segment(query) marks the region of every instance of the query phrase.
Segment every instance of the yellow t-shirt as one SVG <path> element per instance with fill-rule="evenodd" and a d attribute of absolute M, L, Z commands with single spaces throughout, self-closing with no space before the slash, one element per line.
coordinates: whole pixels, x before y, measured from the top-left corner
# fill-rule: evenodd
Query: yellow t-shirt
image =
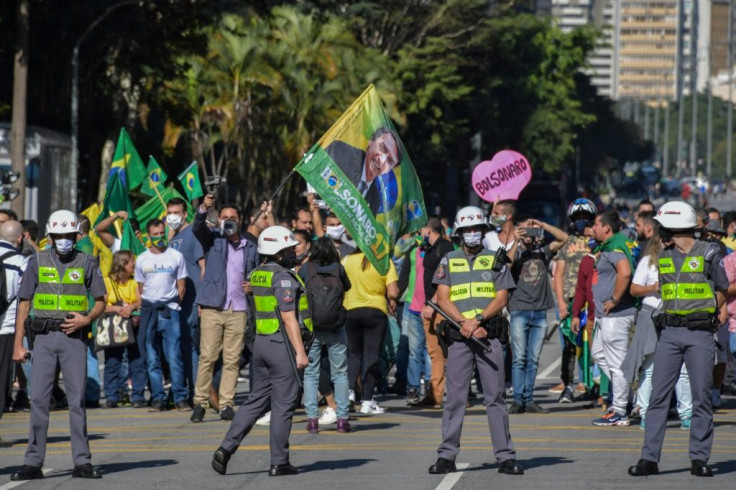
<path fill-rule="evenodd" d="M 387 285 L 398 281 L 398 274 L 392 261 L 388 261 L 390 265 L 387 275 L 381 276 L 370 262 L 368 266 L 364 271 L 362 267 L 364 253 L 354 253 L 343 258 L 342 262 L 352 287 L 346 292 L 343 305 L 348 310 L 367 307 L 378 309 L 388 315 L 388 310 L 386 297 Z"/>
<path fill-rule="evenodd" d="M 736 239 L 731 237 L 725 237 L 720 240 L 727 246 L 725 247 L 727 247 L 733 250 L 736 250 Z"/>
<path fill-rule="evenodd" d="M 135 303 L 137 299 L 136 291 L 138 286 L 135 280 L 131 277 L 124 285 L 116 282 L 113 283 L 113 279 L 109 277 L 104 277 L 104 281 L 107 291 L 107 305 L 115 305 L 118 301 L 122 301 L 127 304 Z M 116 295 L 119 294 L 120 298 Z"/>

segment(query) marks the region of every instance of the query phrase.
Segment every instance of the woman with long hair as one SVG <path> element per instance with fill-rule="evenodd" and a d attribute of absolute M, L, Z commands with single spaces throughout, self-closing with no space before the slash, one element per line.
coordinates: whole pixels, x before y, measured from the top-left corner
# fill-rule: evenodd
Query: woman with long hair
<path fill-rule="evenodd" d="M 362 382 L 362 405 L 359 413 L 367 415 L 384 413 L 384 409 L 373 400 L 373 394 L 376 384 L 381 378 L 379 363 L 381 350 L 387 326 L 389 312 L 393 316 L 399 294 L 397 271 L 392 261 L 389 261 L 389 269 L 386 275 L 381 275 L 362 252 L 358 251 L 345 257 L 342 262 L 353 288 L 346 292 L 344 304 L 347 311 L 346 320 L 346 330 L 348 346 L 348 372 L 351 401 L 355 401 L 356 387 L 359 375 Z"/>
<path fill-rule="evenodd" d="M 145 361 L 140 352 L 145 352 L 143 346 L 144 338 L 137 328 L 133 328 L 137 342 L 124 347 L 112 347 L 105 350 L 104 387 L 106 400 L 104 408 L 116 408 L 120 400 L 120 391 L 124 392 L 126 377 L 121 374 L 123 356 L 127 351 L 128 365 L 128 373 L 132 381 L 132 392 L 131 403 L 134 408 L 140 408 L 146 406 L 144 392 L 147 380 Z M 118 251 L 113 254 L 112 266 L 109 276 L 104 278 L 107 291 L 105 313 L 115 313 L 126 319 L 131 319 L 139 313 L 141 299 L 137 284 L 134 279 L 135 257 L 130 251 Z"/>
<path fill-rule="evenodd" d="M 653 319 L 660 307 L 662 301 L 659 286 L 659 272 L 658 267 L 659 253 L 663 247 L 656 222 L 654 226 L 654 232 L 644 252 L 633 276 L 630 291 L 632 296 L 642 298 L 642 305 L 637 314 L 636 323 L 636 330 L 622 367 L 628 380 L 632 383 L 638 372 L 639 384 L 637 392 L 637 405 L 641 419 L 640 428 L 644 428 L 646 414 L 652 389 L 652 378 L 655 350 L 658 338 Z M 687 371 L 684 362 L 675 388 L 677 400 L 677 408 L 683 430 L 689 429 L 692 412 L 692 395 Z"/>

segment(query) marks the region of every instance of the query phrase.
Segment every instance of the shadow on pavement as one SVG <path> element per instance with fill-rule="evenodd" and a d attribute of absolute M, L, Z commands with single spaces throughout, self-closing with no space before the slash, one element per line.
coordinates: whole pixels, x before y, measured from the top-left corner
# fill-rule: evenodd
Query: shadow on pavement
<path fill-rule="evenodd" d="M 736 472 L 736 460 L 731 460 L 729 461 L 724 461 L 712 464 L 712 467 L 716 476 Z"/>
<path fill-rule="evenodd" d="M 299 472 L 304 473 L 329 470 L 336 470 L 360 467 L 377 460 L 373 459 L 343 459 L 345 460 L 323 461 L 316 462 L 308 465 L 299 467 Z"/>
<path fill-rule="evenodd" d="M 66 442 L 70 442 L 70 436 L 52 436 L 47 438 L 47 444 L 56 443 Z M 106 438 L 106 434 L 88 434 L 88 440 L 92 441 L 93 440 L 100 440 Z M 25 445 L 27 442 L 27 438 L 22 441 Z M 15 444 L 19 444 L 17 440 Z"/>
<path fill-rule="evenodd" d="M 573 463 L 574 461 L 565 457 L 533 457 L 535 458 L 523 459 L 519 459 L 518 462 L 525 470 L 548 466 L 555 466 L 559 464 L 566 464 Z M 498 468 L 498 463 L 483 463 L 482 466 L 469 468 L 463 471 L 469 472 L 472 471 L 479 471 Z"/>
<path fill-rule="evenodd" d="M 352 425 L 352 432 L 364 431 L 369 430 L 382 430 L 389 429 L 401 425 L 397 423 L 360 423 Z"/>
<path fill-rule="evenodd" d="M 159 468 L 178 464 L 178 460 L 168 459 L 155 459 L 151 460 L 146 460 L 131 462 L 124 462 L 110 463 L 102 465 L 98 465 L 103 474 L 110 474 L 133 470 L 137 470 L 151 468 Z"/>

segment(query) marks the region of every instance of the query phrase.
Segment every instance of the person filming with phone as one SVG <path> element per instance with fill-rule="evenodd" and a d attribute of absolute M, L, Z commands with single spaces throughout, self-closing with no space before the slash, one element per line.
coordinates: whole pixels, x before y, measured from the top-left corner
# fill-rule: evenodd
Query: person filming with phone
<path fill-rule="evenodd" d="M 547 310 L 554 307 L 553 294 L 549 279 L 548 268 L 552 257 L 568 239 L 568 234 L 556 227 L 527 216 L 519 216 L 514 233 L 518 244 L 515 250 L 511 272 L 517 286 L 511 293 L 508 305 L 510 313 L 510 337 L 512 353 L 512 384 L 514 389 L 513 402 L 509 409 L 509 414 L 528 413 L 549 413 L 549 410 L 534 402 L 533 392 L 539 359 L 547 329 Z M 546 234 L 551 235 L 552 241 L 547 243 Z"/>

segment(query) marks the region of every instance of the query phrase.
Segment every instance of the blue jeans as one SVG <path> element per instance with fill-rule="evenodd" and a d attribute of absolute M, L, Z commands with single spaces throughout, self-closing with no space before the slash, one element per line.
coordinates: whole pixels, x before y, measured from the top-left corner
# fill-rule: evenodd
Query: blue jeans
<path fill-rule="evenodd" d="M 336 412 L 337 418 L 348 419 L 349 399 L 349 390 L 347 364 L 347 342 L 345 326 L 339 328 L 334 332 L 330 332 L 315 330 L 315 339 L 309 351 L 309 363 L 305 370 L 304 381 L 304 395 L 307 418 L 319 418 L 318 405 L 318 386 L 319 382 L 321 349 L 323 345 L 327 346 L 332 381 L 334 385 L 334 394 L 337 408 Z"/>
<path fill-rule="evenodd" d="M 514 403 L 525 405 L 533 402 L 533 390 L 538 367 L 539 358 L 543 344 L 547 325 L 546 310 L 511 310 L 510 315 L 510 332 L 512 355 L 512 383 L 514 390 Z"/>
<path fill-rule="evenodd" d="M 97 355 L 94 350 L 94 340 L 86 340 L 87 350 L 87 371 L 85 387 L 85 401 L 90 402 L 99 402 L 100 396 L 100 388 L 99 365 Z"/>
<path fill-rule="evenodd" d="M 107 401 L 119 402 L 120 390 L 124 386 L 128 373 L 132 381 L 132 394 L 131 401 L 145 403 L 145 397 L 144 392 L 147 380 L 147 375 L 144 357 L 140 353 L 140 348 L 138 340 L 138 333 L 136 330 L 136 343 L 123 347 L 105 349 L 104 386 L 105 397 Z M 124 361 L 127 352 L 127 369 Z"/>
<path fill-rule="evenodd" d="M 165 398 L 164 383 L 161 361 L 159 354 L 159 345 L 163 346 L 163 351 L 170 368 L 171 386 L 174 402 L 187 401 L 187 391 L 184 381 L 184 367 L 182 358 L 180 337 L 181 333 L 180 328 L 179 311 L 168 309 L 169 318 L 164 318 L 164 312 L 153 312 L 150 323 L 146 327 L 146 362 L 150 385 L 152 402 L 164 402 Z"/>
<path fill-rule="evenodd" d="M 730 341 L 730 350 L 732 354 L 732 355 L 736 356 L 736 333 L 731 332 L 729 337 Z"/>
<path fill-rule="evenodd" d="M 421 316 L 409 310 L 409 303 L 405 303 L 402 316 L 402 329 L 405 329 L 408 338 L 409 350 L 409 355 L 407 373 L 407 390 L 414 389 L 420 391 L 421 376 L 424 372 L 425 382 L 425 386 L 429 388 L 429 380 L 431 368 L 431 360 L 428 353 L 425 333 Z"/>

